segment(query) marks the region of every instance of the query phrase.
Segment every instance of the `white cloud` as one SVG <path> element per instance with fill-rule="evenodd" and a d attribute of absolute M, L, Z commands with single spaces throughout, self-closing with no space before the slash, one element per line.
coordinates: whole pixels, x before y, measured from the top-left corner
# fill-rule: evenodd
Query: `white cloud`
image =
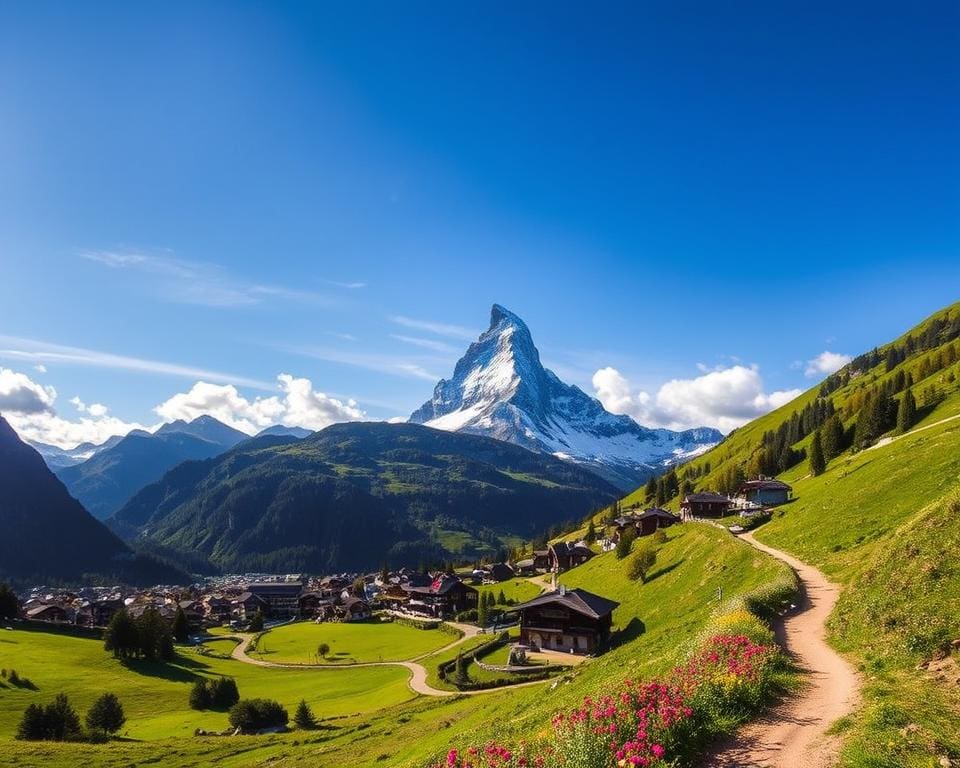
<path fill-rule="evenodd" d="M 188 392 L 176 394 L 153 410 L 165 421 L 191 420 L 203 415 L 209 415 L 248 434 L 254 434 L 264 428 L 277 423 L 317 430 L 338 422 L 361 420 L 367 416 L 354 400 L 338 400 L 314 389 L 311 380 L 304 378 L 296 378 L 288 374 L 282 374 L 277 377 L 283 396 L 258 397 L 252 400 L 246 398 L 232 385 L 219 385 L 199 380 Z"/>
<path fill-rule="evenodd" d="M 132 357 L 34 340 L 0 335 L 0 358 L 66 363 L 87 366 L 126 370 L 196 379 L 203 379 L 223 383 L 231 383 L 263 390 L 273 390 L 275 385 L 271 383 L 238 375 L 160 361 Z"/>
<path fill-rule="evenodd" d="M 53 387 L 36 384 L 27 375 L 0 367 L 0 411 L 22 438 L 66 448 L 71 448 L 82 442 L 100 443 L 114 435 L 127 433 L 133 429 L 144 428 L 142 424 L 125 422 L 108 414 L 108 408 L 98 403 L 87 406 L 77 396 L 69 401 L 84 415 L 77 421 L 63 418 L 56 413 L 55 404 L 57 393 Z"/>
<path fill-rule="evenodd" d="M 170 251 L 162 251 L 161 255 L 131 251 L 87 250 L 80 253 L 81 257 L 113 269 L 134 270 L 148 274 L 166 299 L 173 302 L 215 307 L 230 307 L 256 305 L 269 298 L 318 304 L 331 304 L 331 298 L 315 292 L 278 285 L 259 283 L 236 276 L 217 264 L 189 261 L 174 257 Z M 360 283 L 338 284 L 347 287 L 363 287 Z"/>
<path fill-rule="evenodd" d="M 437 335 L 467 340 L 475 340 L 479 335 L 478 331 L 462 326 L 426 320 L 415 319 L 404 316 L 395 315 L 389 317 L 390 322 L 406 327 L 429 332 Z"/>
<path fill-rule="evenodd" d="M 807 361 L 804 375 L 809 378 L 813 378 L 819 376 L 826 376 L 835 372 L 852 360 L 851 356 L 844 354 L 827 351 L 823 351 L 813 359 Z"/>
<path fill-rule="evenodd" d="M 344 282 L 332 280 L 325 280 L 326 283 L 337 287 L 352 290 L 354 290 L 366 288 L 368 284 L 366 282 L 358 281 Z"/>
<path fill-rule="evenodd" d="M 33 366 L 34 370 L 35 370 L 40 373 L 47 373 L 47 367 L 42 364 L 37 364 Z"/>
<path fill-rule="evenodd" d="M 593 377 L 593 385 L 598 398 L 610 412 L 629 415 L 643 425 L 683 429 L 699 426 L 710 426 L 727 432 L 794 399 L 802 392 L 796 389 L 764 393 L 763 381 L 756 366 L 735 365 L 728 368 L 713 370 L 693 379 L 674 379 L 663 384 L 655 395 L 642 391 L 632 389 L 627 379 L 611 366 L 598 370 Z"/>
<path fill-rule="evenodd" d="M 455 354 L 462 351 L 452 345 L 442 341 L 417 337 L 413 337 L 400 334 L 390 334 L 390 338 L 412 345 L 431 350 L 437 352 L 447 354 Z"/>
<path fill-rule="evenodd" d="M 4 368 L 0 368 L 0 412 L 9 412 L 26 415 L 53 413 L 53 404 L 57 395 L 56 390 L 50 386 L 45 386 L 34 382 L 25 374 Z"/>

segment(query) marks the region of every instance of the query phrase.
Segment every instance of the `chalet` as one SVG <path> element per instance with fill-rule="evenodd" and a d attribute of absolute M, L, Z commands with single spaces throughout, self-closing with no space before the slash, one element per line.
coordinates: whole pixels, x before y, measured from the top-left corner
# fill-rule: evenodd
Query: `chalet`
<path fill-rule="evenodd" d="M 583 545 L 566 542 L 558 542 L 550 546 L 551 565 L 550 569 L 557 572 L 561 572 L 580 565 L 593 557 L 594 553 L 590 548 Z"/>
<path fill-rule="evenodd" d="M 654 533 L 659 529 L 669 527 L 680 522 L 680 518 L 665 510 L 657 508 L 649 508 L 633 518 L 639 536 L 646 536 Z"/>
<path fill-rule="evenodd" d="M 312 591 L 301 594 L 298 600 L 299 615 L 305 617 L 315 617 L 328 618 L 333 615 L 334 600 L 324 596 L 318 591 Z"/>
<path fill-rule="evenodd" d="M 545 549 L 543 550 L 535 550 L 533 553 L 533 567 L 535 571 L 545 572 L 551 569 L 551 553 L 550 549 Z"/>
<path fill-rule="evenodd" d="M 258 613 L 266 614 L 269 606 L 264 599 L 249 591 L 245 591 L 238 596 L 232 603 L 233 609 L 239 619 L 244 620 L 248 620 Z"/>
<path fill-rule="evenodd" d="M 371 618 L 371 611 L 369 605 L 366 601 L 356 597 L 349 597 L 341 604 L 336 607 L 336 614 L 343 621 L 359 621 Z"/>
<path fill-rule="evenodd" d="M 790 499 L 792 488 L 788 484 L 776 479 L 762 477 L 744 482 L 739 488 L 738 495 L 748 502 L 763 506 L 775 506 L 787 503 Z"/>
<path fill-rule="evenodd" d="M 203 599 L 202 604 L 205 615 L 208 620 L 216 622 L 221 622 L 226 620 L 230 617 L 231 609 L 231 600 L 226 597 L 215 595 L 209 595 Z"/>
<path fill-rule="evenodd" d="M 536 571 L 533 558 L 519 560 L 514 564 L 516 576 L 524 576 L 533 575 Z"/>
<path fill-rule="evenodd" d="M 194 632 L 202 627 L 205 614 L 203 604 L 199 601 L 187 599 L 179 601 L 178 606 L 183 612 L 186 619 L 190 632 Z"/>
<path fill-rule="evenodd" d="M 683 517 L 722 517 L 727 514 L 731 506 L 731 501 L 727 496 L 712 492 L 697 492 L 685 495 L 680 505 Z"/>
<path fill-rule="evenodd" d="M 609 637 L 612 621 L 612 613 L 620 604 L 581 589 L 567 589 L 562 585 L 558 590 L 541 595 L 512 609 L 520 615 L 520 640 L 522 644 L 539 649 L 579 653 L 594 653 Z"/>
<path fill-rule="evenodd" d="M 253 594 L 266 605 L 265 614 L 273 616 L 284 617 L 296 616 L 299 611 L 299 598 L 304 586 L 299 582 L 271 582 L 255 583 L 247 585 L 247 592 Z"/>
<path fill-rule="evenodd" d="M 490 568 L 490 578 L 498 582 L 506 581 L 513 578 L 515 575 L 515 569 L 508 564 L 504 563 L 497 563 Z"/>
<path fill-rule="evenodd" d="M 28 608 L 25 612 L 25 617 L 30 620 L 53 622 L 66 622 L 68 618 L 65 608 L 59 605 L 53 604 L 48 604 L 44 605 L 38 605 Z"/>
<path fill-rule="evenodd" d="M 97 626 L 102 627 L 108 625 L 113 615 L 124 606 L 123 601 L 119 599 L 107 599 L 103 600 L 93 600 L 85 602 L 78 610 L 76 620 L 78 624 L 89 626 Z"/>
<path fill-rule="evenodd" d="M 435 579 L 427 586 L 412 586 L 409 582 L 400 586 L 407 594 L 406 610 L 435 617 L 445 617 L 468 610 L 477 608 L 479 592 L 454 576 L 442 575 Z"/>

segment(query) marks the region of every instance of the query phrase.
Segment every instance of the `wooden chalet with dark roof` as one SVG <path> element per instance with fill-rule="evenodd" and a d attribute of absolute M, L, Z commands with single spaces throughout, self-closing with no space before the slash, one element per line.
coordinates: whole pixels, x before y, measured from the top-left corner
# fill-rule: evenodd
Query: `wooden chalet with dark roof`
<path fill-rule="evenodd" d="M 582 564 L 596 555 L 588 546 L 566 542 L 558 542 L 550 545 L 549 549 L 550 555 L 550 569 L 557 572 L 561 572 Z"/>
<path fill-rule="evenodd" d="M 612 613 L 618 607 L 619 603 L 578 588 L 570 589 L 561 586 L 558 590 L 541 595 L 512 609 L 520 615 L 520 642 L 532 648 L 586 654 L 595 653 L 609 637 L 612 623 Z"/>
<path fill-rule="evenodd" d="M 686 494 L 683 498 L 680 505 L 684 517 L 724 517 L 730 509 L 732 503 L 729 497 L 718 493 L 706 491 Z"/>

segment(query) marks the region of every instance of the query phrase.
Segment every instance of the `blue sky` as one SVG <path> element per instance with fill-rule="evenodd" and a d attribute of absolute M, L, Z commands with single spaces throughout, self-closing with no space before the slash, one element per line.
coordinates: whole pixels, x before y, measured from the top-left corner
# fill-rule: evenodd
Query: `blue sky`
<path fill-rule="evenodd" d="M 819 354 L 856 354 L 890 338 L 960 295 L 960 7 L 955 3 L 744 3 L 732 8 L 700 3 L 550 4 L 383 4 L 172 3 L 157 7 L 40 2 L 0 10 L 0 277 L 0 403 L 33 402 L 33 413 L 19 415 L 19 428 L 60 443 L 205 409 L 248 425 L 269 418 L 386 418 L 406 415 L 430 395 L 435 377 L 448 374 L 472 334 L 484 329 L 491 303 L 503 303 L 528 321 L 545 361 L 564 378 L 641 420 L 678 427 L 699 420 L 727 428 L 812 382 L 835 358 L 805 375 Z"/>

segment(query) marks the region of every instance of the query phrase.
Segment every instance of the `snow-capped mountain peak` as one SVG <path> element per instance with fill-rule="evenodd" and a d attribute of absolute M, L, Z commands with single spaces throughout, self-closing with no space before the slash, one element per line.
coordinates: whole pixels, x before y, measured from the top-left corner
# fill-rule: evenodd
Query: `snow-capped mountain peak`
<path fill-rule="evenodd" d="M 472 344 L 456 365 L 452 378 L 438 382 L 433 397 L 411 416 L 410 421 L 441 429 L 482 434 L 518 444 L 535 451 L 548 452 L 587 466 L 626 489 L 640 484 L 659 466 L 698 454 L 723 438 L 718 431 L 706 428 L 679 432 L 641 427 L 628 416 L 609 414 L 598 401 L 576 387 L 565 384 L 551 371 L 544 368 L 528 327 L 520 317 L 496 303 L 492 308 L 489 328 Z"/>

